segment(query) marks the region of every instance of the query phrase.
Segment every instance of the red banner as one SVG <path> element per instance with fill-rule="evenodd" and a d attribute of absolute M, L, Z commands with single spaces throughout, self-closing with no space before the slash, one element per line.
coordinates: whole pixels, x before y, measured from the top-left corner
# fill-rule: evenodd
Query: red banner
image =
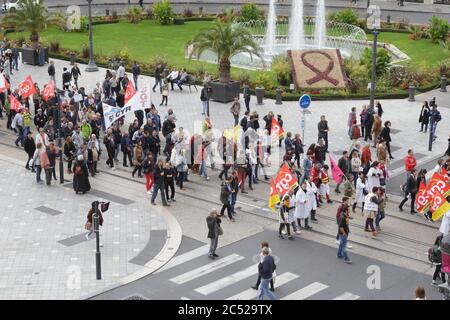
<path fill-rule="evenodd" d="M 10 110 L 12 110 L 18 112 L 19 112 L 20 108 L 21 108 L 21 104 L 20 103 L 15 96 L 11 94 L 10 97 Z"/>
<path fill-rule="evenodd" d="M 419 188 L 415 201 L 417 208 L 418 212 L 421 213 L 426 212 L 429 208 L 433 200 L 433 195 L 431 191 L 428 191 L 426 185 L 422 182 L 419 187 Z"/>
<path fill-rule="evenodd" d="M 437 173 L 434 173 L 432 177 L 428 186 L 428 190 L 430 190 L 433 194 L 436 193 L 440 193 L 445 199 L 449 194 L 450 196 L 450 186 L 447 182 L 442 179 L 442 176 Z"/>
<path fill-rule="evenodd" d="M 126 89 L 125 96 L 125 104 L 127 104 L 130 99 L 134 96 L 136 92 L 134 87 L 131 81 L 129 81 Z"/>
<path fill-rule="evenodd" d="M 35 89 L 34 83 L 30 75 L 25 78 L 25 80 L 18 84 L 18 87 L 21 97 L 26 98 L 33 94 L 36 94 L 37 92 L 36 87 Z"/>
<path fill-rule="evenodd" d="M 48 101 L 50 97 L 54 96 L 55 94 L 55 86 L 53 82 L 48 82 L 50 83 L 47 83 L 42 91 L 42 96 L 45 101 Z"/>
<path fill-rule="evenodd" d="M 297 187 L 298 185 L 297 179 L 295 177 L 291 172 L 288 165 L 284 164 L 280 170 L 276 179 L 275 184 L 277 190 L 279 194 L 283 197 L 289 190 Z"/>

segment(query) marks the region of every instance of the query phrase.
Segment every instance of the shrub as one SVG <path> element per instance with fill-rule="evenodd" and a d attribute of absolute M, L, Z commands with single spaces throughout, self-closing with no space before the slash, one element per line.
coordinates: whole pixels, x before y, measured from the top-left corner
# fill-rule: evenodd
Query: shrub
<path fill-rule="evenodd" d="M 88 17 L 85 16 L 81 16 L 80 19 L 80 28 L 78 30 L 74 30 L 76 31 L 83 32 L 88 30 L 89 28 L 89 21 Z"/>
<path fill-rule="evenodd" d="M 255 78 L 255 86 L 258 87 L 262 87 L 268 90 L 272 89 L 273 84 L 267 72 L 258 72 Z"/>
<path fill-rule="evenodd" d="M 125 62 L 128 62 L 130 58 L 130 52 L 128 46 L 123 46 L 119 51 L 117 56 L 118 56 L 119 59 Z"/>
<path fill-rule="evenodd" d="M 174 13 L 171 5 L 169 1 L 167 0 L 162 0 L 154 3 L 153 7 L 153 11 L 155 19 L 162 25 L 167 25 L 171 23 L 174 17 Z"/>
<path fill-rule="evenodd" d="M 23 45 L 26 41 L 24 37 L 22 36 L 20 36 L 17 40 L 18 46 L 22 47 Z"/>
<path fill-rule="evenodd" d="M 51 16 L 51 23 L 61 30 L 62 31 L 68 31 L 67 28 L 67 19 L 66 15 L 63 12 L 59 11 L 55 11 Z"/>
<path fill-rule="evenodd" d="M 89 58 L 90 54 L 90 52 L 89 48 L 85 43 L 82 47 L 81 53 L 81 57 L 84 58 Z"/>
<path fill-rule="evenodd" d="M 445 20 L 435 16 L 433 16 L 431 20 L 431 23 L 429 29 L 429 35 L 432 41 L 436 43 L 440 40 L 445 41 L 447 38 L 450 27 L 449 23 Z"/>
<path fill-rule="evenodd" d="M 389 68 L 389 64 L 391 61 L 391 57 L 386 49 L 380 49 L 377 51 L 376 66 L 376 73 L 378 77 L 382 76 L 383 75 L 387 72 Z M 364 51 L 363 56 L 361 60 L 361 62 L 366 68 L 369 76 L 371 75 L 372 57 L 372 52 L 373 51 L 368 48 L 367 47 Z"/>
<path fill-rule="evenodd" d="M 246 71 L 240 71 L 236 76 L 239 81 L 240 81 L 241 85 L 241 86 L 245 83 L 250 83 L 250 74 Z"/>
<path fill-rule="evenodd" d="M 139 7 L 132 7 L 128 9 L 126 17 L 128 22 L 131 23 L 136 24 L 140 22 L 141 21 L 143 9 Z"/>
<path fill-rule="evenodd" d="M 262 15 L 262 11 L 259 7 L 259 6 L 253 3 L 248 3 L 244 5 L 243 5 L 240 11 L 240 15 L 239 20 L 243 22 L 254 20 L 258 20 L 260 19 Z"/>
<path fill-rule="evenodd" d="M 59 40 L 54 40 L 50 41 L 50 51 L 55 53 L 59 53 L 60 51 L 60 44 Z"/>
<path fill-rule="evenodd" d="M 449 77 L 450 75 L 450 60 L 443 60 L 445 61 L 441 61 L 439 65 L 439 74 L 440 76 L 444 76 Z"/>
<path fill-rule="evenodd" d="M 118 15 L 117 11 L 112 11 L 112 17 L 114 20 L 118 19 Z"/>
<path fill-rule="evenodd" d="M 354 10 L 350 8 L 346 8 L 337 12 L 334 16 L 334 21 L 348 24 L 353 25 L 357 25 L 358 23 L 358 15 Z"/>
<path fill-rule="evenodd" d="M 150 65 L 153 70 L 150 71 L 153 72 L 155 68 L 159 65 L 160 65 L 164 68 L 168 67 L 168 59 L 166 56 L 162 55 L 158 55 L 153 58 L 150 64 Z"/>
<path fill-rule="evenodd" d="M 419 26 L 415 25 L 411 25 L 408 27 L 408 31 L 412 34 L 408 37 L 412 40 L 419 40 L 426 37 L 428 33 L 428 31 L 426 27 Z"/>
<path fill-rule="evenodd" d="M 291 67 L 288 58 L 285 56 L 276 56 L 272 61 L 272 66 L 271 68 L 273 72 L 277 75 L 278 82 L 283 86 L 287 85 L 290 80 L 291 76 Z"/>
<path fill-rule="evenodd" d="M 344 66 L 348 79 L 348 86 L 351 93 L 357 93 L 358 91 L 366 89 L 367 85 L 369 81 L 369 76 L 367 70 L 365 66 L 355 61 L 356 60 L 345 60 Z"/>
<path fill-rule="evenodd" d="M 146 19 L 152 19 L 154 15 L 153 12 L 152 7 L 148 7 L 145 9 Z"/>
<path fill-rule="evenodd" d="M 183 16 L 189 18 L 194 16 L 193 12 L 191 8 L 185 8 L 183 12 Z"/>
<path fill-rule="evenodd" d="M 180 17 L 175 17 L 173 20 L 174 25 L 184 25 L 185 21 L 184 18 Z"/>

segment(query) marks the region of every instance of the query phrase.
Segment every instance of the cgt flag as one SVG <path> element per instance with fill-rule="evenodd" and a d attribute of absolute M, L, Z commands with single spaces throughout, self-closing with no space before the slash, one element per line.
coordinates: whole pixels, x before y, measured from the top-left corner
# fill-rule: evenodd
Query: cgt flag
<path fill-rule="evenodd" d="M 428 191 L 426 186 L 422 181 L 419 186 L 419 188 L 415 201 L 416 206 L 417 210 L 419 213 L 423 213 L 427 211 L 431 205 L 433 200 L 433 196 L 432 192 Z"/>
<path fill-rule="evenodd" d="M 428 191 L 429 189 L 433 194 L 440 193 L 444 198 L 450 195 L 450 186 L 443 178 L 443 177 L 436 172 L 436 173 L 433 174 L 432 179 L 431 177 L 428 187 Z"/>
<path fill-rule="evenodd" d="M 430 210 L 432 213 L 432 219 L 433 221 L 437 221 L 438 219 L 442 218 L 443 215 L 450 210 L 450 203 L 446 201 L 446 199 L 439 193 L 435 193 Z"/>
<path fill-rule="evenodd" d="M 280 197 L 277 191 L 277 190 L 274 179 L 272 177 L 271 182 L 270 189 L 269 202 L 268 206 L 272 211 L 276 212 L 276 206 L 279 202 L 280 204 Z"/>
<path fill-rule="evenodd" d="M 55 95 L 55 89 L 56 89 L 54 84 L 51 80 L 50 82 L 46 84 L 42 91 L 42 96 L 45 101 L 48 101 L 50 98 L 51 97 Z"/>
<path fill-rule="evenodd" d="M 273 117 L 272 116 L 271 133 L 272 143 L 278 142 L 280 138 L 282 138 L 285 134 L 284 130 L 279 124 L 277 120 Z"/>
<path fill-rule="evenodd" d="M 131 81 L 128 81 L 128 83 L 125 94 L 125 104 L 127 104 L 136 93 L 136 91 Z"/>
<path fill-rule="evenodd" d="M 149 84 L 139 89 L 133 97 L 127 102 L 123 108 L 115 107 L 103 103 L 104 115 L 105 123 L 105 127 L 108 128 L 116 121 L 122 117 L 132 112 L 146 109 L 151 107 L 150 92 L 150 84 Z"/>
<path fill-rule="evenodd" d="M 331 152 L 329 156 L 333 180 L 337 183 L 340 183 L 342 180 L 344 176 L 344 174 L 340 168 L 338 167 L 331 154 Z"/>
<path fill-rule="evenodd" d="M 280 170 L 277 176 L 275 183 L 276 189 L 278 193 L 282 196 L 283 196 L 291 189 L 297 188 L 298 184 L 297 180 L 295 177 L 291 172 L 290 167 L 286 164 L 284 164 Z"/>
<path fill-rule="evenodd" d="M 15 96 L 11 94 L 10 97 L 10 110 L 17 112 L 19 112 L 20 108 L 21 108 L 21 104 L 20 103 Z"/>
<path fill-rule="evenodd" d="M 38 93 L 36 89 L 33 81 L 30 75 L 26 77 L 24 81 L 20 82 L 18 85 L 19 92 L 21 97 L 26 98 L 33 94 L 37 94 Z"/>
<path fill-rule="evenodd" d="M 10 88 L 10 84 L 6 78 L 5 78 L 3 74 L 0 74 L 0 92 L 6 91 L 6 90 Z"/>

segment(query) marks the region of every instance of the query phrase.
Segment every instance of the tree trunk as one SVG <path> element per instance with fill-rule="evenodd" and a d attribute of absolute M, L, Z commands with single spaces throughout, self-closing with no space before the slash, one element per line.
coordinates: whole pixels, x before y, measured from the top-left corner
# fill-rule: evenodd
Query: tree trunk
<path fill-rule="evenodd" d="M 219 62 L 219 81 L 222 83 L 228 83 L 230 80 L 230 76 L 231 64 L 229 59 L 225 57 L 222 57 Z"/>
<path fill-rule="evenodd" d="M 32 33 L 30 36 L 30 38 L 32 49 L 36 50 L 38 48 L 39 42 L 39 37 L 38 33 Z"/>

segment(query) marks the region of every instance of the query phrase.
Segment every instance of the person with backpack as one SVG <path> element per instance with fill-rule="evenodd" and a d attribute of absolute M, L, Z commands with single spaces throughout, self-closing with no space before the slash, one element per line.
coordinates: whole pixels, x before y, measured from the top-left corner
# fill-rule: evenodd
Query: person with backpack
<path fill-rule="evenodd" d="M 74 171 L 73 184 L 73 188 L 77 195 L 80 191 L 83 195 L 84 194 L 91 189 L 88 176 L 89 176 L 88 169 L 86 164 L 84 160 L 84 156 L 82 155 L 78 155 L 75 163 L 73 173 Z"/>
<path fill-rule="evenodd" d="M 435 269 L 432 280 L 431 285 L 436 287 L 438 284 L 436 280 L 440 277 L 441 283 L 445 283 L 446 281 L 446 277 L 444 272 L 442 272 L 442 256 L 440 248 L 442 242 L 443 236 L 441 233 L 435 240 L 433 247 L 428 250 L 428 258 L 431 263 L 435 265 Z"/>

